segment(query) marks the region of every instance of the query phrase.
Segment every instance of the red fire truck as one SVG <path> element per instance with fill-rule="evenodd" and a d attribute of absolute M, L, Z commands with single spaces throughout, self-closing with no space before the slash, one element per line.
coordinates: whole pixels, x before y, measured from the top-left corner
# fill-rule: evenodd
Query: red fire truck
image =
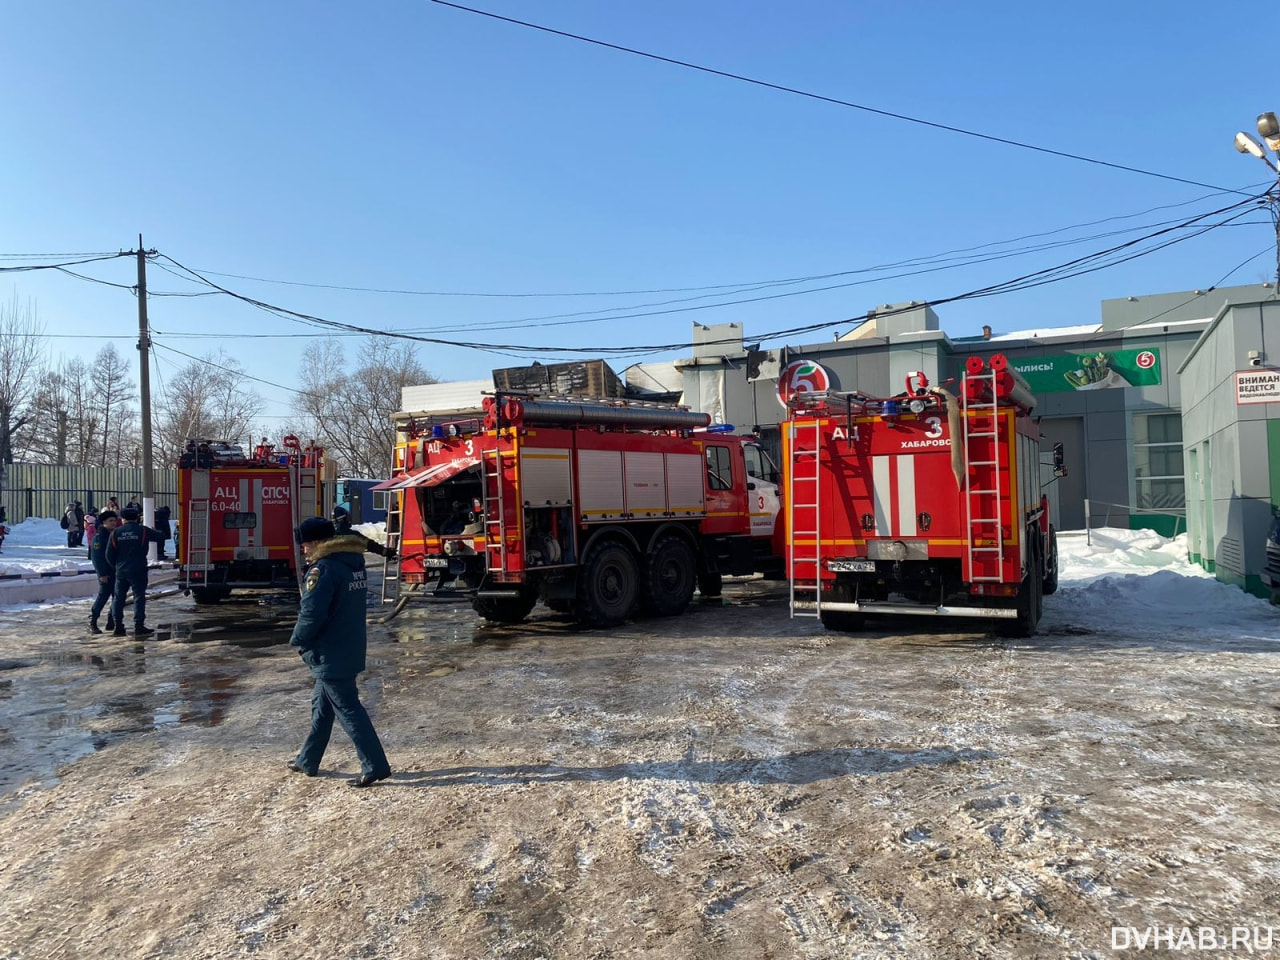
<path fill-rule="evenodd" d="M 688 607 L 696 585 L 704 596 L 718 596 L 722 577 L 760 570 L 771 555 L 781 576 L 781 539 L 774 543 L 778 474 L 755 439 L 716 431 L 707 415 L 674 407 L 620 400 L 566 399 L 502 394 L 485 397 L 479 415 L 468 419 L 421 418 L 401 424 L 392 479 L 379 486 L 389 491 L 388 542 L 401 552 L 399 571 L 385 570 L 383 598 L 404 603 L 415 593 L 467 590 L 479 615 L 501 623 L 524 620 L 538 599 L 591 625 L 617 625 L 637 612 L 673 616 Z"/>
<path fill-rule="evenodd" d="M 1057 587 L 1057 541 L 1041 486 L 1039 429 L 1031 415 L 1036 399 L 1001 353 L 987 360 L 976 356 L 967 360 L 958 396 L 930 386 L 922 373 L 909 374 L 903 395 L 881 399 L 857 393 L 799 393 L 792 397 L 784 435 L 787 561 L 792 616 L 818 616 L 829 629 L 860 630 L 867 615 L 900 614 L 992 619 L 998 633 L 1026 637 L 1036 631 L 1043 596 Z"/>
<path fill-rule="evenodd" d="M 295 436 L 286 436 L 279 451 L 264 440 L 248 455 L 239 444 L 206 440 L 190 440 L 179 462 L 179 585 L 200 604 L 217 603 L 237 588 L 297 588 L 302 565 L 292 531 L 304 518 L 326 514 L 324 450 L 314 446 L 303 447 Z"/>

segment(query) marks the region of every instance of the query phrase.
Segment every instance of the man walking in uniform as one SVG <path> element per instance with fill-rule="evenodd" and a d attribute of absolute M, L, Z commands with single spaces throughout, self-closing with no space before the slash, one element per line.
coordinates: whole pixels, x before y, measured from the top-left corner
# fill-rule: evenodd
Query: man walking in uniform
<path fill-rule="evenodd" d="M 106 553 L 110 538 L 118 523 L 118 516 L 110 510 L 104 510 L 97 517 L 98 526 L 90 544 L 89 554 L 99 581 L 99 591 L 91 608 L 89 630 L 92 635 L 100 635 L 103 631 L 97 624 L 102 611 L 112 599 L 115 587 L 115 570 L 113 565 L 107 562 Z M 115 631 L 114 607 L 108 610 L 107 631 Z"/>
<path fill-rule="evenodd" d="M 297 757 L 285 763 L 289 770 L 315 777 L 331 735 L 335 717 L 352 741 L 362 766 L 362 775 L 347 782 L 354 787 L 365 788 L 389 777 L 391 770 L 381 742 L 357 693 L 356 678 L 366 667 L 366 585 L 363 537 L 336 537 L 333 522 L 315 516 L 304 521 L 294 532 L 309 564 L 302 590 L 300 614 L 289 644 L 296 647 L 315 678 L 310 731 Z"/>
<path fill-rule="evenodd" d="M 155 631 L 145 626 L 145 604 L 148 579 L 147 555 L 149 543 L 156 541 L 155 531 L 140 524 L 140 510 L 128 505 L 121 512 L 123 524 L 111 533 L 105 553 L 106 560 L 114 569 L 116 581 L 111 618 L 114 622 L 113 636 L 126 636 L 123 620 L 124 606 L 127 594 L 132 588 L 134 599 L 134 637 L 150 636 Z"/>

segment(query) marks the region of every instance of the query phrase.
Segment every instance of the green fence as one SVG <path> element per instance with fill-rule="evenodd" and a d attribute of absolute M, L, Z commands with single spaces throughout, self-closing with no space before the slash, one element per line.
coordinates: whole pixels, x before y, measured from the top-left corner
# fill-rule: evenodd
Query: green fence
<path fill-rule="evenodd" d="M 18 523 L 29 517 L 60 518 L 71 501 L 79 500 L 86 511 L 93 507 L 104 508 L 109 497 L 116 497 L 123 506 L 134 494 L 141 498 L 143 471 L 139 468 L 108 468 L 17 463 L 8 465 L 5 489 L 0 492 L 0 504 L 5 506 L 9 523 Z M 177 516 L 177 469 L 156 469 L 152 471 L 157 506 L 166 503 Z"/>

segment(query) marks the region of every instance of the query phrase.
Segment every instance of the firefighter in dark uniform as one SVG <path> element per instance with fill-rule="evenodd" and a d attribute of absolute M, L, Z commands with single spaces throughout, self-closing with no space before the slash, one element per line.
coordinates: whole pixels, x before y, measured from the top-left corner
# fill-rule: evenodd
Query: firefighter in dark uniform
<path fill-rule="evenodd" d="M 364 543 L 364 550 L 394 560 L 396 557 L 395 550 L 354 530 L 349 512 L 345 507 L 335 506 L 332 516 L 336 536 L 345 537 L 359 537 Z"/>
<path fill-rule="evenodd" d="M 333 522 L 315 516 L 304 521 L 294 532 L 309 564 L 302 589 L 299 617 L 290 640 L 315 677 L 310 730 L 297 757 L 285 763 L 290 771 L 316 776 L 336 719 L 352 741 L 362 766 L 361 776 L 348 781 L 352 787 L 368 787 L 392 774 L 381 742 L 358 695 L 356 677 L 366 668 L 366 582 L 363 538 L 356 536 L 336 537 Z"/>
<path fill-rule="evenodd" d="M 123 620 L 124 606 L 127 594 L 132 588 L 134 599 L 134 636 L 139 637 L 150 636 L 155 631 L 145 626 L 145 596 L 148 579 L 147 557 L 149 544 L 158 540 L 155 531 L 141 524 L 139 509 L 127 505 L 121 512 L 122 525 L 112 532 L 105 553 L 106 560 L 114 569 L 116 580 L 112 616 L 114 623 L 114 636 L 126 636 Z"/>
<path fill-rule="evenodd" d="M 99 582 L 99 591 L 91 608 L 89 630 L 92 635 L 99 635 L 103 632 L 98 623 L 101 613 L 111 600 L 115 589 L 115 570 L 113 565 L 107 562 L 106 551 L 112 534 L 118 523 L 118 516 L 114 511 L 104 510 L 98 516 L 98 527 L 89 547 L 89 555 Z M 114 632 L 116 623 L 112 609 L 108 609 L 106 629 Z"/>

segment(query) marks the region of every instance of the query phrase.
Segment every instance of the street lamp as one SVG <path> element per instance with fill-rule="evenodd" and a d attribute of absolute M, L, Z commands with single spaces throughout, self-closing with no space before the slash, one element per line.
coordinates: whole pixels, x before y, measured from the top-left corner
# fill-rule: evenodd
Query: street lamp
<path fill-rule="evenodd" d="M 1260 159 L 1274 172 L 1280 177 L 1280 165 L 1267 153 L 1267 148 L 1280 159 L 1280 123 L 1275 112 L 1266 112 L 1259 115 L 1256 122 L 1256 129 L 1267 147 L 1248 133 L 1238 131 L 1234 141 L 1237 151 L 1255 156 Z M 1280 295 L 1280 179 L 1268 193 L 1268 199 L 1276 229 L 1277 245 L 1277 258 L 1276 291 Z"/>

